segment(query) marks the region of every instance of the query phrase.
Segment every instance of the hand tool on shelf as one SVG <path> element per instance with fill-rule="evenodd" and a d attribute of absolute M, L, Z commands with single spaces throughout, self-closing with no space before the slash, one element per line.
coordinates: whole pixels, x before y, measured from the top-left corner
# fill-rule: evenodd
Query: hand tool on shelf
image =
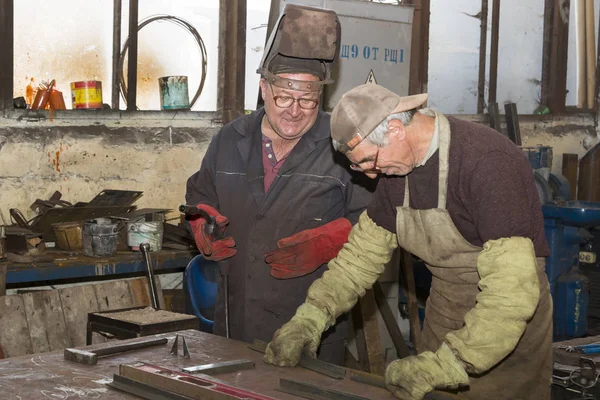
<path fill-rule="evenodd" d="M 221 230 L 216 221 L 215 217 L 210 215 L 204 210 L 191 205 L 180 205 L 179 211 L 189 216 L 198 216 L 201 218 L 205 219 L 206 223 L 204 226 L 204 232 L 211 237 L 212 237 L 213 241 L 222 239 L 225 237 L 224 230 Z M 218 262 L 220 272 L 223 278 L 223 286 L 224 304 L 226 337 L 230 339 L 230 328 L 229 305 L 229 260 L 224 260 Z"/>
<path fill-rule="evenodd" d="M 160 307 L 157 288 L 153 269 L 152 262 L 150 256 L 150 245 L 147 243 L 141 243 L 139 247 L 142 254 L 144 258 L 146 265 L 147 272 L 149 285 L 149 289 L 151 300 L 151 304 L 154 309 L 158 310 Z"/>
<path fill-rule="evenodd" d="M 150 339 L 129 343 L 112 345 L 96 349 L 84 349 L 66 348 L 64 351 L 64 360 L 72 361 L 88 365 L 96 365 L 99 357 L 111 355 L 133 350 L 145 348 L 165 344 L 169 341 L 165 338 L 156 338 L 154 339 Z"/>

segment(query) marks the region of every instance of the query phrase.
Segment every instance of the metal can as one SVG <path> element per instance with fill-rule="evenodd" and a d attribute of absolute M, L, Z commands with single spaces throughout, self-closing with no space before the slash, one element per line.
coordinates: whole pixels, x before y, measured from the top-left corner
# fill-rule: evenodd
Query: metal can
<path fill-rule="evenodd" d="M 77 82 L 71 82 L 70 87 L 71 85 L 72 109 L 102 109 L 102 81 L 79 81 Z"/>

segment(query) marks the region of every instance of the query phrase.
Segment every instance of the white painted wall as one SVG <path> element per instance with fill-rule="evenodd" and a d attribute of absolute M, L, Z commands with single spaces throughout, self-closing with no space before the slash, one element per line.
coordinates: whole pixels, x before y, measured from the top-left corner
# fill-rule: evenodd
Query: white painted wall
<path fill-rule="evenodd" d="M 98 79 L 103 82 L 104 103 L 110 103 L 111 89 L 112 3 L 100 0 L 88 0 L 84 3 L 77 0 L 31 0 L 15 2 L 15 96 L 24 95 L 26 86 L 32 77 L 37 81 L 55 78 L 64 95 L 67 108 L 71 108 L 69 81 Z M 480 23 L 480 0 L 431 0 L 429 83 L 430 105 L 448 114 L 476 114 Z M 540 93 L 544 2 L 537 0 L 504 0 L 501 4 L 497 103 L 516 102 L 521 114 L 532 113 L 538 104 Z M 138 78 L 138 108 L 159 110 L 160 104 L 157 78 L 166 75 L 188 75 L 190 99 L 195 92 L 201 77 L 200 64 L 201 58 L 194 40 L 182 27 L 166 22 L 148 24 L 139 34 Z M 203 38 L 207 50 L 208 66 L 204 89 L 193 110 L 216 110 L 218 38 L 218 0 L 179 0 L 175 1 L 145 0 L 140 3 L 140 21 L 155 14 L 167 14 L 183 18 L 194 26 Z M 245 108 L 255 110 L 259 78 L 256 69 L 264 52 L 270 0 L 248 0 L 247 27 Z M 575 0 L 570 20 L 567 106 L 576 103 L 576 59 Z M 122 42 L 127 38 L 128 1 L 123 1 Z M 488 72 L 491 29 L 491 1 L 488 20 Z M 600 11 L 600 0 L 596 0 L 596 22 Z"/>

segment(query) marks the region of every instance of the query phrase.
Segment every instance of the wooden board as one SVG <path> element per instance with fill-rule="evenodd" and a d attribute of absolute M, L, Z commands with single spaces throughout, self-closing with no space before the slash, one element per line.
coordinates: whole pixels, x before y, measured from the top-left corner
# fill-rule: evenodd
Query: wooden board
<path fill-rule="evenodd" d="M 22 296 L 4 296 L 0 298 L 0 344 L 3 350 L 4 358 L 20 356 L 33 353 L 32 348 L 28 325 L 25 311 L 25 307 Z"/>
<path fill-rule="evenodd" d="M 69 287 L 52 290 L 45 290 L 16 295 L 0 296 L 0 345 L 6 358 L 73 347 L 84 346 L 86 342 L 87 313 L 92 312 L 150 305 L 146 277 Z M 104 343 L 108 338 L 93 332 L 93 343 Z"/>
<path fill-rule="evenodd" d="M 133 307 L 133 299 L 128 282 L 124 280 L 119 281 L 115 281 L 98 284 L 93 286 L 95 291 L 99 307 L 99 311 L 104 311 L 130 307 Z"/>
<path fill-rule="evenodd" d="M 27 293 L 22 295 L 30 334 L 33 353 L 40 353 L 68 347 L 70 342 L 66 327 L 65 319 L 58 291 L 54 290 L 50 291 L 42 291 Z"/>
<path fill-rule="evenodd" d="M 99 311 L 99 305 L 92 285 L 87 285 L 83 286 L 76 286 L 60 289 L 59 292 L 67 325 L 66 329 L 70 340 L 69 346 L 76 347 L 81 346 L 85 346 L 86 342 L 86 334 L 85 327 L 87 323 L 87 317 L 88 313 Z"/>

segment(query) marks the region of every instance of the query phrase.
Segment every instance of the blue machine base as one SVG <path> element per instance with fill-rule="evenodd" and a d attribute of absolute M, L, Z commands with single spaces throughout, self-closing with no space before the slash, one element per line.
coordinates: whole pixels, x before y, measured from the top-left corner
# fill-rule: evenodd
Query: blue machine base
<path fill-rule="evenodd" d="M 206 260 L 202 255 L 198 255 L 191 260 L 184 271 L 183 280 L 183 285 L 185 296 L 185 312 L 199 317 L 201 321 L 201 331 L 205 332 L 212 333 L 213 327 L 214 310 L 218 289 L 219 268 L 217 262 Z"/>

